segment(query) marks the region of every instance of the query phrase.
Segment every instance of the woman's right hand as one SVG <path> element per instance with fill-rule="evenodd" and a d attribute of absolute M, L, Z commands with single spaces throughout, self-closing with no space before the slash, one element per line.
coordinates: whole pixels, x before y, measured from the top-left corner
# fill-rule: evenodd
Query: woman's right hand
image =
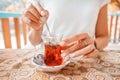
<path fill-rule="evenodd" d="M 46 17 L 47 20 L 48 16 L 48 11 L 44 9 L 43 8 L 40 4 L 39 2 L 35 1 L 34 3 L 30 3 L 29 5 L 24 12 L 24 13 L 22 17 L 22 19 L 28 26 L 33 28 L 33 30 L 37 31 L 42 30 L 44 22 L 43 23 L 42 17 Z"/>

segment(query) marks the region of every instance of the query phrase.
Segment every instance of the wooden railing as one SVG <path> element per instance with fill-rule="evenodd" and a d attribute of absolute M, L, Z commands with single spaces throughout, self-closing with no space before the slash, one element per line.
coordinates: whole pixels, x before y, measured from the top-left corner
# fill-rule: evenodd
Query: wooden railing
<path fill-rule="evenodd" d="M 4 40 L 5 48 L 12 48 L 11 40 L 12 42 L 11 38 L 10 29 L 11 29 L 10 22 L 13 21 L 14 23 L 14 27 L 16 39 L 17 48 L 21 48 L 21 42 L 20 39 L 21 41 L 20 36 L 20 26 L 21 28 L 20 23 L 22 26 L 22 31 L 24 39 L 24 44 L 28 43 L 25 41 L 27 41 L 26 38 L 26 26 L 24 22 L 22 22 L 20 18 L 22 14 L 20 13 L 5 12 L 0 12 L 0 17 L 2 29 L 3 38 Z"/>
<path fill-rule="evenodd" d="M 112 43 L 116 43 L 120 42 L 120 13 L 115 13 L 117 14 L 109 14 L 108 17 L 109 22 L 108 20 L 109 24 L 108 22 L 109 26 L 109 29 L 110 41 L 114 42 Z"/>

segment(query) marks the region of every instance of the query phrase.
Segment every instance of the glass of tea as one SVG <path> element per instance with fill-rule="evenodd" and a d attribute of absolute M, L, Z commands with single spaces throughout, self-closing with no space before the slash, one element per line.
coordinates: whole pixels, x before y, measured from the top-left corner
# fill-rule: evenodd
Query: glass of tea
<path fill-rule="evenodd" d="M 52 35 L 47 36 L 49 35 L 42 35 L 42 37 L 44 44 L 45 51 L 44 54 L 44 63 L 48 66 L 58 66 L 62 64 L 63 63 L 63 59 L 61 55 L 61 45 L 60 47 L 59 43 L 62 39 L 62 35 L 58 34 L 50 34 Z"/>

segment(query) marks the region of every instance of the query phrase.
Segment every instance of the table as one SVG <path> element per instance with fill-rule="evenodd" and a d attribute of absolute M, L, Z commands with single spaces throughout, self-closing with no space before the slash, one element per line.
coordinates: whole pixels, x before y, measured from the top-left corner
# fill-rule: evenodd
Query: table
<path fill-rule="evenodd" d="M 112 51 L 100 52 L 100 57 L 92 59 L 87 60 L 87 59 L 80 61 L 77 64 L 73 63 L 68 64 L 66 67 L 59 71 L 55 72 L 51 72 L 47 73 L 39 71 L 36 66 L 33 65 L 31 59 L 35 54 L 36 50 L 32 49 L 0 49 L 0 80 L 120 80 L 120 51 Z M 39 50 L 38 51 L 39 53 Z"/>

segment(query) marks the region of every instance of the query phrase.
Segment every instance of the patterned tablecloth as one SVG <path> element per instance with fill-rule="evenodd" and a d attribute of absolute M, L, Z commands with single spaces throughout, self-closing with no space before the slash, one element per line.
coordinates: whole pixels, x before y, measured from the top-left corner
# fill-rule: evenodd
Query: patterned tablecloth
<path fill-rule="evenodd" d="M 33 64 L 32 66 L 31 59 L 34 55 L 35 54 L 35 50 L 15 49 L 1 49 L 0 52 L 0 80 L 120 80 L 120 51 L 112 51 L 102 52 L 98 53 L 101 54 L 101 57 L 94 59 L 85 59 L 81 61 L 80 60 L 77 64 L 73 63 L 68 64 L 66 67 L 59 71 L 55 72 L 51 72 L 47 73 L 39 71 Z"/>

